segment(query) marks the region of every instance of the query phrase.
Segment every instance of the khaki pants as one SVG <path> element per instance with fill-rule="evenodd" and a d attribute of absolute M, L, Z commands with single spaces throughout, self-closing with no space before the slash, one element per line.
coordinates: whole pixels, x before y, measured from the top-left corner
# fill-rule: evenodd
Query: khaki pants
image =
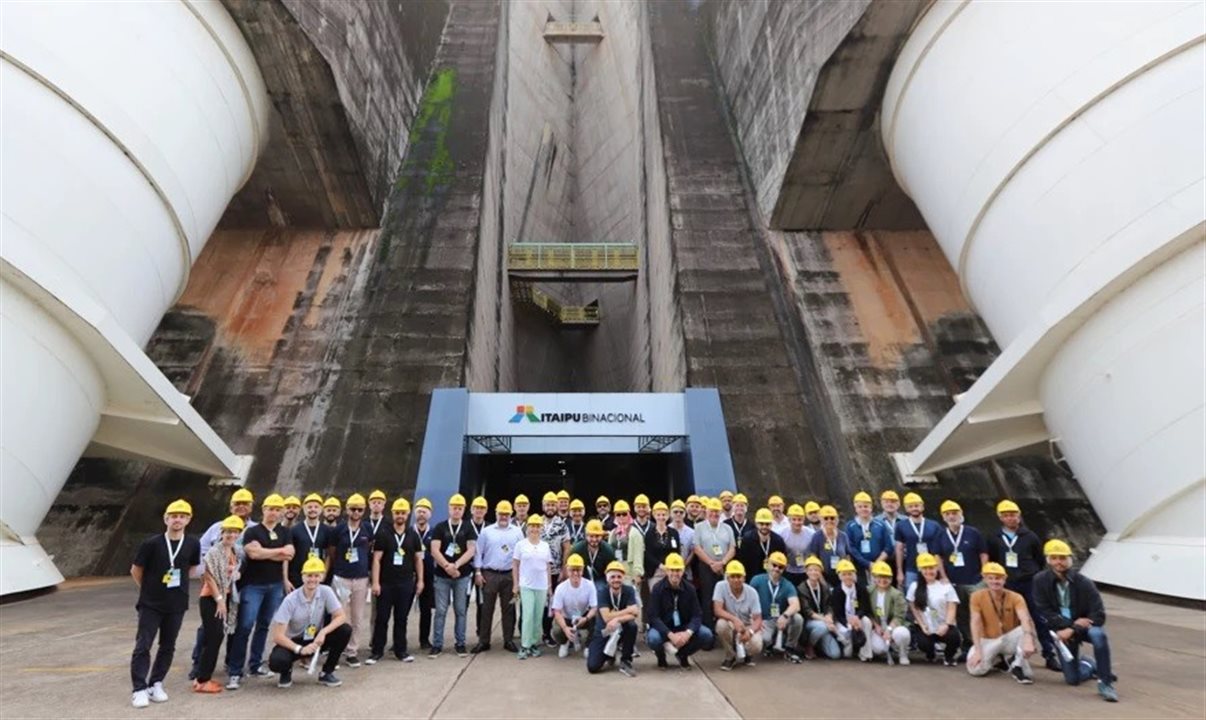
<path fill-rule="evenodd" d="M 367 627 L 369 612 L 368 598 L 369 586 L 369 578 L 359 578 L 351 579 L 335 576 L 332 581 L 332 587 L 347 613 L 348 623 L 352 631 L 351 637 L 346 645 L 346 654 L 350 656 L 357 655 L 359 641 L 363 640 L 368 644 L 371 639 Z"/>
<path fill-rule="evenodd" d="M 1026 677 L 1033 677 L 1033 672 L 1022 650 L 1022 642 L 1024 635 L 1024 629 L 1020 626 L 1004 635 L 996 638 L 982 640 L 980 645 L 983 649 L 983 657 L 979 656 L 978 648 L 974 645 L 968 656 L 967 665 L 968 672 L 974 676 L 982 676 L 991 672 L 998 658 L 1003 657 L 1010 661 L 1011 668 L 1016 665 L 1021 666 Z"/>
<path fill-rule="evenodd" d="M 715 634 L 725 654 L 725 659 L 734 659 L 736 655 L 736 642 L 734 626 L 728 621 L 724 619 L 717 619 L 716 624 L 716 630 Z M 751 633 L 750 639 L 744 643 L 745 652 L 747 657 L 755 657 L 762 652 L 763 644 L 763 637 L 761 633 Z"/>

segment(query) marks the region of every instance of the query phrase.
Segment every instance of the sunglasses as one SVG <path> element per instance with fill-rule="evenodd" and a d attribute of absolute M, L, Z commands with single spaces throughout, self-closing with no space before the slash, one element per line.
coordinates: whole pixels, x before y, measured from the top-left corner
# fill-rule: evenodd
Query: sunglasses
<path fill-rule="evenodd" d="M 617 512 L 616 515 L 618 517 L 625 517 L 629 516 L 629 512 Z"/>
<path fill-rule="evenodd" d="M 348 508 L 348 512 L 356 513 L 360 512 L 364 512 L 364 508 Z"/>

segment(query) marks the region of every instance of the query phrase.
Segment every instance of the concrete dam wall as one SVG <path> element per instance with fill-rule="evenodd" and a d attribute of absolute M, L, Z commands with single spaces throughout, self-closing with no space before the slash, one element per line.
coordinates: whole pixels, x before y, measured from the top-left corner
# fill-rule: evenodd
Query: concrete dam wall
<path fill-rule="evenodd" d="M 333 4 L 273 0 L 255 10 L 314 48 L 308 91 L 348 109 L 317 118 L 340 152 L 316 145 L 306 156 L 340 182 L 317 182 L 324 170 L 290 167 L 298 147 L 272 146 L 194 266 L 187 290 L 153 335 L 146 351 L 236 453 L 255 456 L 246 483 L 256 494 L 320 492 L 340 495 L 379 486 L 391 496 L 413 492 L 432 389 L 463 386 L 475 391 L 677 391 L 694 386 L 719 388 L 739 487 L 758 501 L 773 493 L 848 506 L 853 492 L 901 486 L 888 454 L 911 450 L 999 353 L 938 246 L 907 201 L 853 223 L 834 212 L 819 226 L 776 222 L 779 186 L 801 187 L 795 140 L 818 78 L 805 81 L 801 98 L 756 113 L 735 78 L 794 86 L 791 74 L 770 76 L 812 47 L 840 48 L 860 12 L 793 20 L 799 32 L 781 36 L 777 56 L 758 56 L 762 35 L 744 29 L 752 10 L 770 4 L 551 0 L 401 4 L 402 11 L 321 19 Z M 125 572 L 134 542 L 157 527 L 164 501 L 184 494 L 203 520 L 222 515 L 229 492 L 201 476 L 142 463 L 87 459 L 80 461 L 39 534 L 65 575 Z M 1027 504 L 1028 521 L 1092 544 L 1101 527 L 1072 475 L 1050 456 L 1029 454 L 946 472 L 920 491 L 934 507 L 944 497 L 960 497 L 972 523 L 989 525 L 994 502 L 1007 495 Z M 595 329 L 566 329 L 513 300 L 505 267 L 507 247 L 516 242 L 617 242 L 637 245 L 641 271 L 633 283 L 547 283 L 547 291 L 571 306 L 597 302 L 602 319 Z M 547 21 L 586 23 L 597 19 L 604 37 L 594 42 L 549 42 L 544 36 Z M 258 62 L 283 64 L 292 45 L 251 40 Z M 889 205 L 902 198 L 886 170 L 872 184 Z M 297 119 L 278 102 L 274 134 Z M 230 0 L 235 20 L 252 9 Z"/>

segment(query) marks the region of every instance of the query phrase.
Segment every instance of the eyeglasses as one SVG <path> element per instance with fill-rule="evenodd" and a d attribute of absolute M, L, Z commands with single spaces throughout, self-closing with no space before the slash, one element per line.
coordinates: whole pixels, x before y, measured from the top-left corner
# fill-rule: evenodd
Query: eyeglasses
<path fill-rule="evenodd" d="M 357 513 L 364 512 L 364 508 L 348 508 L 348 512 L 353 513 Z"/>

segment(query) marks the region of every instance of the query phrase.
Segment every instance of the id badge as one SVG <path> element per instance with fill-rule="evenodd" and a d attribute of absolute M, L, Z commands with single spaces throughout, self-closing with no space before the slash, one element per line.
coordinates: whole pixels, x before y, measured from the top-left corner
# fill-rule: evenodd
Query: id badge
<path fill-rule="evenodd" d="M 871 544 L 869 540 L 863 539 L 860 543 L 860 552 L 864 554 L 869 554 L 871 551 Z"/>
<path fill-rule="evenodd" d="M 723 554 L 721 550 L 721 546 L 718 544 L 713 544 L 711 547 L 712 554 L 716 557 L 720 558 Z"/>
<path fill-rule="evenodd" d="M 830 569 L 836 570 L 840 561 L 839 557 L 835 555 L 830 555 Z"/>
<path fill-rule="evenodd" d="M 278 537 L 275 531 L 270 531 L 269 534 L 269 538 L 271 541 L 275 541 L 279 538 Z"/>
<path fill-rule="evenodd" d="M 1071 609 L 1068 607 L 1060 607 L 1060 615 L 1066 619 L 1071 620 L 1072 618 Z"/>
<path fill-rule="evenodd" d="M 1018 553 L 1010 551 L 1012 552 L 1006 552 L 1005 557 L 1005 566 L 1009 568 L 1017 568 L 1019 565 Z"/>
<path fill-rule="evenodd" d="M 884 609 L 881 607 L 876 606 L 878 607 L 875 608 L 875 613 L 877 617 L 882 618 L 884 615 Z"/>
<path fill-rule="evenodd" d="M 803 567 L 805 559 L 802 555 L 796 555 L 794 563 L 796 567 Z"/>
<path fill-rule="evenodd" d="M 358 549 L 353 547 L 354 548 L 349 548 L 345 554 L 345 558 L 347 562 L 355 563 L 359 561 Z"/>
<path fill-rule="evenodd" d="M 616 560 L 620 562 L 624 562 L 624 550 L 617 548 L 615 551 Z"/>
<path fill-rule="evenodd" d="M 306 626 L 303 635 L 303 640 L 311 641 L 315 639 L 318 629 L 316 625 L 311 624 Z"/>
<path fill-rule="evenodd" d="M 950 559 L 954 567 L 964 567 L 964 557 L 962 552 L 951 553 Z"/>
<path fill-rule="evenodd" d="M 177 568 L 171 568 L 163 575 L 163 582 L 167 588 L 177 588 L 181 586 L 181 570 Z"/>
<path fill-rule="evenodd" d="M 673 618 L 673 627 L 681 627 L 681 621 L 680 614 L 678 610 L 674 610 L 672 620 Z"/>
<path fill-rule="evenodd" d="M 319 549 L 312 547 L 308 552 L 308 557 L 312 559 L 321 559 L 321 557 Z"/>
<path fill-rule="evenodd" d="M 678 548 L 678 542 L 676 539 L 672 538 L 670 540 L 670 545 L 671 549 L 673 549 L 677 550 Z"/>
<path fill-rule="evenodd" d="M 778 617 L 780 613 L 779 603 L 771 603 L 770 606 L 770 617 L 773 619 Z"/>
<path fill-rule="evenodd" d="M 403 566 L 404 562 L 404 552 L 400 550 L 394 554 L 393 559 L 393 566 Z"/>
<path fill-rule="evenodd" d="M 928 553 L 928 547 L 927 543 L 923 542 L 918 542 L 916 546 L 916 553 L 919 555 Z"/>
<path fill-rule="evenodd" d="M 459 546 L 455 543 L 451 543 L 447 549 L 446 554 L 447 556 L 452 557 L 459 555 Z"/>

